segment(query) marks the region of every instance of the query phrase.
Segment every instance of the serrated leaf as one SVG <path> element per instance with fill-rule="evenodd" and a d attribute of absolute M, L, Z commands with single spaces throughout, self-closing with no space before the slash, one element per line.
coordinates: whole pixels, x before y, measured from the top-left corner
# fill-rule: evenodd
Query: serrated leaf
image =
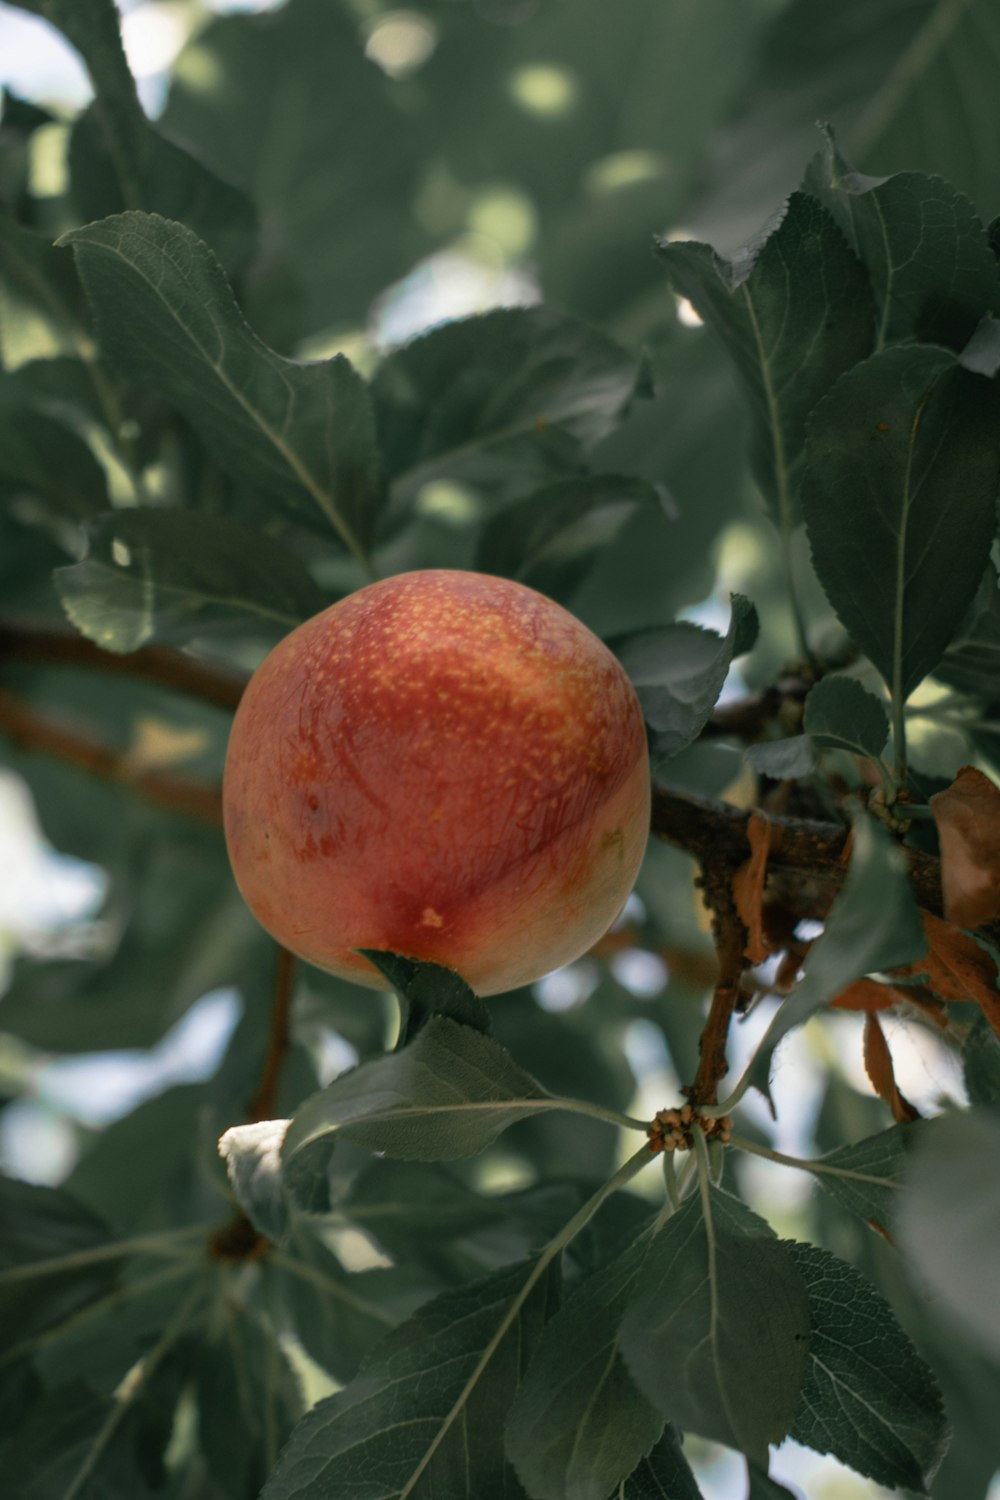
<path fill-rule="evenodd" d="M 1000 1104 L 1000 1041 L 985 1016 L 980 1016 L 967 1037 L 962 1052 L 963 1068 L 966 1087 L 971 1103 L 975 1105 L 987 1105 Z"/>
<path fill-rule="evenodd" d="M 882 1229 L 887 1229 L 895 1211 L 907 1153 L 919 1136 L 922 1125 L 916 1123 L 909 1125 L 897 1125 L 854 1144 L 842 1147 L 817 1158 L 812 1168 L 817 1181 L 848 1210 Z"/>
<path fill-rule="evenodd" d="M 651 1238 L 645 1233 L 622 1256 L 587 1280 L 549 1322 L 511 1408 L 507 1425 L 506 1451 L 532 1500 L 605 1500 L 660 1438 L 664 1419 L 636 1387 L 618 1347 L 619 1326 L 641 1278 Z"/>
<path fill-rule="evenodd" d="M 962 369 L 953 355 L 939 348 L 914 346 L 885 349 L 844 375 L 810 417 L 803 506 L 816 572 L 843 625 L 882 674 L 894 700 L 901 703 L 937 664 L 958 629 L 981 581 L 995 530 L 997 484 L 1000 467 L 1000 396 L 993 384 Z"/>
<path fill-rule="evenodd" d="M 642 479 L 618 474 L 580 475 L 548 485 L 496 513 L 484 527 L 476 553 L 476 569 L 482 572 L 515 578 L 551 597 L 564 600 L 585 575 L 599 554 L 613 543 L 639 504 L 663 510 L 663 497 L 655 486 Z"/>
<path fill-rule="evenodd" d="M 972 202 L 942 179 L 915 172 L 900 172 L 888 177 L 870 177 L 854 171 L 839 152 L 830 129 L 825 130 L 825 145 L 806 173 L 805 185 L 827 208 L 868 271 L 876 299 L 876 350 L 894 342 L 912 340 L 962 350 L 985 312 L 1000 308 L 1000 271 Z"/>
<path fill-rule="evenodd" d="M 760 773 L 778 780 L 802 778 L 812 773 L 816 764 L 813 742 L 808 735 L 799 735 L 780 740 L 767 741 L 750 745 L 745 752 L 744 758 Z"/>
<path fill-rule="evenodd" d="M 282 1154 L 286 1167 L 303 1148 L 325 1136 L 332 1142 L 338 1132 L 357 1143 L 404 1159 L 445 1160 L 475 1155 L 517 1120 L 557 1106 L 558 1102 L 516 1064 L 500 1043 L 469 1027 L 440 1016 L 430 1018 L 410 1045 L 339 1076 L 327 1089 L 309 1099 L 295 1115 L 284 1141 Z"/>
<path fill-rule="evenodd" d="M 768 1444 L 780 1441 L 789 1430 L 798 1401 L 804 1371 L 809 1323 L 806 1293 L 788 1245 L 777 1240 L 767 1224 L 726 1193 L 712 1187 L 704 1213 L 699 1199 L 687 1200 L 654 1239 L 645 1260 L 641 1289 L 632 1301 L 621 1325 L 620 1348 L 642 1394 L 673 1424 L 739 1449 L 766 1466 Z M 683 1379 L 664 1378 L 669 1370 L 683 1370 Z"/>
<path fill-rule="evenodd" d="M 439 1500 L 520 1500 L 522 1492 L 503 1454 L 503 1419 L 542 1330 L 556 1291 L 551 1270 L 522 1295 L 532 1271 L 522 1265 L 434 1299 L 381 1343 L 347 1389 L 316 1406 L 295 1429 L 260 1500 L 325 1500 L 332 1495 L 366 1495 L 366 1500 L 434 1499 Z"/>
<path fill-rule="evenodd" d="M 318 510 L 351 553 L 361 557 L 374 523 L 378 491 L 371 408 L 365 384 L 341 355 L 315 365 L 286 360 L 260 341 L 243 319 L 219 263 L 207 246 L 185 227 L 150 214 L 128 212 L 67 233 L 61 242 L 73 246 L 80 274 L 95 313 L 103 350 L 135 378 L 156 385 L 198 430 L 216 458 L 238 481 L 286 502 L 315 520 Z"/>
<path fill-rule="evenodd" d="M 924 1493 L 947 1445 L 948 1430 L 941 1398 L 934 1376 L 899 1326 L 888 1303 L 858 1272 L 823 1249 L 795 1242 L 790 1250 L 808 1292 L 811 1330 L 805 1384 L 790 1436 L 818 1452 L 827 1452 L 878 1483 Z"/>
<path fill-rule="evenodd" d="M 445 1015 L 454 1021 L 487 1035 L 492 1032 L 492 1018 L 487 1005 L 456 972 L 434 963 L 416 960 L 380 950 L 359 950 L 390 982 L 400 998 L 402 1013 L 397 1049 L 409 1043 L 433 1015 Z"/>
<path fill-rule="evenodd" d="M 660 1440 L 647 1457 L 643 1459 L 625 1482 L 622 1491 L 622 1500 L 704 1500 L 698 1484 L 683 1454 L 681 1442 L 675 1430 L 668 1426 Z"/>
<path fill-rule="evenodd" d="M 106 650 L 130 653 L 149 641 L 180 643 L 214 632 L 257 629 L 271 635 L 284 634 L 331 602 L 297 558 L 272 538 L 232 520 L 184 510 L 136 509 L 101 517 L 91 528 L 89 557 L 78 563 L 55 571 L 54 581 L 65 611 L 78 630 Z"/>
<path fill-rule="evenodd" d="M 888 717 L 881 701 L 854 679 L 828 675 L 811 689 L 805 701 L 803 726 L 808 736 L 819 746 L 842 749 L 878 761 L 889 734 Z"/>
<path fill-rule="evenodd" d="M 753 605 L 743 596 L 731 594 L 731 622 L 724 637 L 685 620 L 614 641 L 611 645 L 636 688 L 645 719 L 655 734 L 654 753 L 664 757 L 674 755 L 695 741 L 717 702 L 733 659 L 751 649 L 757 635 L 757 616 Z"/>
<path fill-rule="evenodd" d="M 825 208 L 808 195 L 794 193 L 779 221 L 725 262 L 706 244 L 662 241 L 658 249 L 675 286 L 722 337 L 736 365 L 753 420 L 751 458 L 755 478 L 779 528 L 788 534 L 798 519 L 798 488 L 808 414 L 841 373 L 866 357 L 872 346 L 873 306 L 866 273 Z"/>
<path fill-rule="evenodd" d="M 257 1493 L 273 1469 L 281 1449 L 302 1413 L 303 1403 L 299 1385 L 274 1330 L 230 1296 L 220 1294 L 208 1310 L 196 1361 L 194 1391 L 198 1412 L 199 1445 L 207 1467 L 224 1494 L 235 1500 Z"/>
<path fill-rule="evenodd" d="M 587 450 L 612 430 L 635 395 L 642 374 L 637 359 L 605 336 L 574 318 L 546 307 L 500 309 L 436 328 L 386 357 L 371 384 L 380 440 L 392 486 L 393 514 L 405 513 L 415 492 L 428 481 L 445 479 L 502 495 L 518 493 L 581 471 Z"/>
<path fill-rule="evenodd" d="M 909 1160 L 906 1182 L 894 1221 L 899 1239 L 920 1280 L 974 1342 L 994 1359 L 1000 1357 L 1000 1264 L 996 1252 L 1000 1227 L 1000 1195 L 993 1172 L 984 1177 L 984 1164 L 995 1163 L 1000 1151 L 1000 1120 L 995 1109 L 980 1107 L 938 1119 L 920 1138 Z"/>
<path fill-rule="evenodd" d="M 811 947 L 802 977 L 774 1016 L 755 1054 L 751 1075 L 753 1085 L 769 1095 L 768 1077 L 774 1050 L 785 1035 L 831 1001 L 852 982 L 865 974 L 891 968 L 914 960 L 926 953 L 927 943 L 909 883 L 904 856 L 871 819 L 861 815 L 855 819 L 851 858 L 845 883 L 832 906 L 823 932 Z"/>

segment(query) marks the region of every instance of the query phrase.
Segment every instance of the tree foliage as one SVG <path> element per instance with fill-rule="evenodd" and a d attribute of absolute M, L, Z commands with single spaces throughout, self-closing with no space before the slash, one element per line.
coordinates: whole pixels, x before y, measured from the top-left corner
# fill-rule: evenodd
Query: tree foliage
<path fill-rule="evenodd" d="M 0 1008 L 4 1110 L 37 1093 L 51 1060 L 156 1045 L 208 994 L 236 996 L 240 1018 L 212 1077 L 165 1086 L 100 1129 L 79 1123 L 68 1172 L 0 1176 L 0 1475 L 16 1500 L 698 1500 L 718 1444 L 743 1456 L 747 1497 L 786 1495 L 785 1439 L 838 1459 L 874 1484 L 944 1500 L 982 1500 L 1000 1463 L 997 1112 L 1000 1101 L 1000 555 L 1000 246 L 994 65 L 1000 14 L 989 0 L 647 0 L 376 4 L 307 0 L 215 17 L 193 5 L 161 114 L 147 116 L 126 61 L 113 0 L 14 0 L 63 34 L 85 64 L 95 98 L 74 117 L 6 90 L 0 127 L 0 740 L 53 848 L 101 868 L 105 891 L 86 945 L 39 941 L 12 961 Z M 559 980 L 484 1002 L 454 973 L 374 951 L 396 1001 L 295 964 L 258 929 L 235 892 L 222 843 L 219 786 L 229 720 L 250 671 L 287 630 L 373 578 L 423 566 L 476 568 L 529 582 L 575 612 L 612 646 L 640 693 L 654 763 L 653 844 L 623 922 Z M 914 1102 L 900 1062 L 907 1037 L 951 1096 Z M 773 1120 L 804 1112 L 802 1156 L 777 1149 Z M 766 1185 L 790 1170 L 817 1185 L 789 1206 Z M 644 1109 L 658 1056 L 683 1086 Z M 807 1105 L 785 1059 L 805 1057 L 814 1037 Z M 854 1064 L 833 1060 L 829 1037 L 848 1035 Z"/>

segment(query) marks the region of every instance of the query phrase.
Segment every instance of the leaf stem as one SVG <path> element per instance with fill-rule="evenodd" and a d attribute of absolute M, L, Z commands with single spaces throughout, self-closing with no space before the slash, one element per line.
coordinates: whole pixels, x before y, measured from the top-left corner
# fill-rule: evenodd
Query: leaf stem
<path fill-rule="evenodd" d="M 336 1299 L 367 1317 L 391 1327 L 396 1326 L 397 1320 L 392 1314 L 378 1304 L 357 1295 L 320 1270 L 277 1249 L 269 1248 L 266 1254 L 267 1263 L 317 1287 L 329 1296 Z"/>
<path fill-rule="evenodd" d="M 169 1256 L 186 1253 L 179 1248 L 185 1241 L 207 1238 L 207 1226 L 197 1225 L 124 1240 L 0 1270 L 0 1285 L 4 1285 L 72 1271 L 105 1261 L 141 1254 L 158 1254 Z"/>
<path fill-rule="evenodd" d="M 846 1168 L 837 1167 L 819 1160 L 798 1158 L 778 1152 L 735 1134 L 729 1142 L 732 1147 L 787 1166 L 817 1174 L 831 1175 L 880 1187 L 899 1188 L 900 1184 L 895 1180 Z"/>

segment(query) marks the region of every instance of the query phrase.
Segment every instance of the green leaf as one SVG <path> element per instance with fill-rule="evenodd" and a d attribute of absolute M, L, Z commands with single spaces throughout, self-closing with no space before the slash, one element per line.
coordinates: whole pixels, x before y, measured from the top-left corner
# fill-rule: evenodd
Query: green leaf
<path fill-rule="evenodd" d="M 621 1326 L 620 1345 L 632 1374 L 643 1395 L 676 1427 L 734 1446 L 766 1466 L 768 1444 L 780 1441 L 788 1432 L 799 1398 L 805 1363 L 809 1323 L 805 1289 L 788 1245 L 777 1240 L 768 1226 L 737 1200 L 712 1187 L 704 1213 L 700 1199 L 691 1198 L 677 1210 L 651 1243 L 643 1271 L 641 1289 L 632 1301 Z M 670 1379 L 670 1371 L 683 1371 L 683 1379 Z"/>
<path fill-rule="evenodd" d="M 1000 1104 L 1000 1042 L 985 1016 L 980 1016 L 967 1037 L 963 1048 L 962 1057 L 965 1082 L 970 1101 L 974 1105 Z"/>
<path fill-rule="evenodd" d="M 54 1327 L 86 1304 L 107 1293 L 117 1278 L 118 1267 L 114 1259 L 90 1258 L 87 1252 L 98 1251 L 112 1242 L 104 1222 L 67 1192 L 0 1176 L 0 1317 L 7 1346 L 12 1347 Z M 27 1280 L 22 1276 L 5 1277 L 4 1273 L 37 1265 L 43 1269 L 50 1260 L 54 1264 L 48 1273 Z"/>
<path fill-rule="evenodd" d="M 841 749 L 878 761 L 885 746 L 889 732 L 888 717 L 881 701 L 855 680 L 847 677 L 829 676 L 824 678 L 811 689 L 805 701 L 803 725 L 807 735 L 819 746 Z"/>
<path fill-rule="evenodd" d="M 87 519 L 108 506 L 107 484 L 104 471 L 87 444 L 61 421 L 26 403 L 25 393 L 16 380 L 0 380 L 0 493 L 27 494 L 44 500 L 56 517 L 75 520 Z"/>
<path fill-rule="evenodd" d="M 510 1412 L 507 1425 L 507 1453 L 528 1493 L 536 1500 L 605 1500 L 660 1438 L 664 1419 L 635 1385 L 618 1346 L 619 1326 L 642 1277 L 644 1264 L 652 1241 L 647 1232 L 613 1263 L 588 1279 L 549 1321 Z"/>
<path fill-rule="evenodd" d="M 6 1433 L 0 1449 L 7 1500 L 64 1500 L 68 1494 L 75 1500 L 153 1500 L 155 1490 L 140 1470 L 135 1444 L 135 1432 L 127 1422 L 91 1471 L 88 1464 L 96 1434 L 113 1419 L 117 1403 L 96 1393 L 80 1380 L 44 1394 L 15 1428 Z"/>
<path fill-rule="evenodd" d="M 698 1484 L 683 1454 L 681 1442 L 676 1432 L 669 1425 L 648 1456 L 642 1460 L 624 1484 L 622 1500 L 703 1500 Z"/>
<path fill-rule="evenodd" d="M 659 251 L 676 289 L 722 337 L 735 363 L 752 416 L 751 460 L 755 479 L 781 531 L 789 533 L 799 517 L 797 496 L 808 414 L 839 375 L 867 355 L 872 346 L 872 300 L 865 272 L 824 207 L 803 193 L 792 194 L 781 220 L 724 262 L 707 244 L 661 241 Z"/>
<path fill-rule="evenodd" d="M 882 674 L 894 700 L 901 703 L 936 665 L 954 636 L 981 582 L 995 529 L 997 477 L 1000 472 L 1000 394 L 991 383 L 960 368 L 954 356 L 939 348 L 914 346 L 886 349 L 845 374 L 814 412 L 810 421 L 803 503 L 815 567 L 825 591 L 845 627 Z"/>
<path fill-rule="evenodd" d="M 613 543 L 639 504 L 664 510 L 663 497 L 656 487 L 641 479 L 615 474 L 580 475 L 548 485 L 498 512 L 485 525 L 476 554 L 476 569 L 486 573 L 516 578 L 552 598 L 567 599 L 601 552 Z"/>
<path fill-rule="evenodd" d="M 225 1495 L 235 1500 L 257 1493 L 275 1466 L 279 1452 L 302 1413 L 303 1403 L 298 1383 L 273 1329 L 227 1294 L 217 1296 L 205 1317 L 204 1336 L 198 1345 L 195 1384 L 200 1446 L 209 1470 Z"/>
<path fill-rule="evenodd" d="M 778 780 L 793 780 L 807 776 L 815 770 L 816 762 L 812 739 L 807 735 L 798 735 L 786 739 L 760 742 L 749 746 L 745 752 L 744 758 L 760 773 Z"/>
<path fill-rule="evenodd" d="M 909 340 L 962 349 L 986 311 L 1000 309 L 1000 272 L 972 203 L 943 180 L 917 172 L 902 172 L 883 178 L 865 176 L 853 170 L 838 151 L 831 131 L 825 130 L 825 146 L 806 172 L 805 187 L 826 206 L 869 273 L 877 309 L 876 350 L 890 343 Z"/>
<path fill-rule="evenodd" d="M 553 1273 L 543 1275 L 523 1298 L 530 1270 L 522 1265 L 437 1298 L 379 1344 L 355 1381 L 343 1391 L 315 1407 L 296 1428 L 260 1500 L 325 1500 L 333 1494 L 393 1497 L 433 1494 L 436 1500 L 516 1500 L 521 1491 L 503 1454 L 503 1420 L 551 1309 L 555 1288 Z"/>
<path fill-rule="evenodd" d="M 919 1279 L 971 1339 L 995 1360 L 1000 1356 L 1000 1267 L 996 1252 L 1000 1227 L 1000 1194 L 991 1167 L 1000 1153 L 1000 1117 L 994 1108 L 981 1107 L 940 1118 L 921 1136 L 909 1160 L 906 1182 L 895 1220 L 897 1235 Z"/>
<path fill-rule="evenodd" d="M 782 1038 L 836 997 L 843 989 L 864 975 L 913 961 L 925 954 L 927 945 L 908 879 L 905 857 L 887 835 L 869 818 L 860 815 L 855 819 L 851 857 L 847 876 L 826 920 L 824 931 L 811 947 L 802 977 L 776 1013 L 760 1043 L 751 1068 L 751 1083 L 769 1096 L 768 1076 L 774 1051 Z"/>
<path fill-rule="evenodd" d="M 516 495 L 582 470 L 587 451 L 612 430 L 637 393 L 642 373 L 637 359 L 604 335 L 568 315 L 546 307 L 502 309 L 444 324 L 389 355 L 381 364 L 372 385 L 380 441 L 392 486 L 392 514 L 403 515 L 418 488 L 433 479 L 471 485 L 491 495 Z"/>
<path fill-rule="evenodd" d="M 924 1494 L 947 1446 L 948 1429 L 936 1380 L 898 1324 L 888 1303 L 857 1271 L 824 1250 L 798 1242 L 789 1247 L 808 1292 L 811 1330 L 805 1384 L 790 1436 L 819 1452 L 830 1453 L 857 1471 L 889 1487 L 904 1487 Z"/>
<path fill-rule="evenodd" d="M 935 668 L 935 677 L 958 689 L 990 699 L 995 697 L 1000 676 L 1000 582 L 995 565 L 990 561 L 970 610 L 948 649 Z"/>
<path fill-rule="evenodd" d="M 75 122 L 69 144 L 71 195 L 84 222 L 97 220 L 137 207 L 185 224 L 214 251 L 227 271 L 235 275 L 244 269 L 256 245 L 258 228 L 256 211 L 244 192 L 209 169 L 205 163 L 143 118 L 135 122 L 131 134 L 136 160 L 137 200 L 123 192 L 114 154 L 109 149 L 97 104 L 81 114 Z"/>
<path fill-rule="evenodd" d="M 839 1148 L 816 1159 L 813 1169 L 817 1181 L 841 1204 L 864 1220 L 883 1230 L 888 1230 L 896 1208 L 906 1157 L 924 1127 L 918 1122 L 904 1125 L 897 1125 L 854 1144 Z"/>
<path fill-rule="evenodd" d="M 378 490 L 370 403 L 365 385 L 342 356 L 314 365 L 285 360 L 259 340 L 243 319 L 213 252 L 186 228 L 153 215 L 129 212 L 68 233 L 61 242 L 73 245 L 80 274 L 95 312 L 103 349 L 135 378 L 158 386 L 200 433 L 217 460 L 239 481 L 314 516 L 314 506 L 349 550 L 361 559 L 372 527 Z"/>
<path fill-rule="evenodd" d="M 143 509 L 117 512 L 97 519 L 90 531 L 90 554 L 82 562 L 55 571 L 55 585 L 67 614 L 76 628 L 107 651 L 132 652 L 151 640 L 183 644 L 211 632 L 259 631 L 272 636 L 284 634 L 331 602 L 298 559 L 275 540 L 235 521 L 185 510 Z"/>
<path fill-rule="evenodd" d="M 389 980 L 400 999 L 402 1014 L 397 1048 L 405 1046 L 415 1037 L 433 1015 L 443 1015 L 488 1036 L 492 1030 L 492 1019 L 488 1006 L 455 971 L 433 963 L 415 960 L 379 950 L 359 950 Z"/>
<path fill-rule="evenodd" d="M 287 1169 L 296 1154 L 316 1140 L 342 1133 L 350 1140 L 390 1155 L 415 1160 L 454 1159 L 479 1153 L 514 1122 L 560 1104 L 521 1069 L 499 1043 L 472 1028 L 442 1016 L 429 1019 L 409 1046 L 340 1075 L 327 1089 L 309 1099 L 295 1115 L 284 1141 L 282 1156 Z"/>
<path fill-rule="evenodd" d="M 635 686 L 646 721 L 655 734 L 654 753 L 665 758 L 676 754 L 696 740 L 715 706 L 734 657 L 750 650 L 757 636 L 757 617 L 753 605 L 740 594 L 731 595 L 731 623 L 724 637 L 685 620 L 610 643 Z"/>
<path fill-rule="evenodd" d="M 19 317 L 23 318 L 27 309 L 40 318 L 55 351 L 70 354 L 93 353 L 92 342 L 86 331 L 83 293 L 70 255 L 54 246 L 49 237 L 17 223 L 5 213 L 0 213 L 0 285 L 13 300 Z M 5 351 L 9 331 L 5 328 Z"/>
<path fill-rule="evenodd" d="M 323 0 L 294 0 L 267 13 L 214 16 L 192 36 L 175 65 L 161 127 L 196 150 L 222 175 L 247 187 L 267 227 L 262 256 L 247 287 L 252 317 L 267 338 L 297 340 L 307 335 L 362 327 L 373 296 L 408 272 L 433 241 L 411 208 L 420 189 L 428 144 L 420 98 L 388 76 L 367 56 L 355 17 Z"/>

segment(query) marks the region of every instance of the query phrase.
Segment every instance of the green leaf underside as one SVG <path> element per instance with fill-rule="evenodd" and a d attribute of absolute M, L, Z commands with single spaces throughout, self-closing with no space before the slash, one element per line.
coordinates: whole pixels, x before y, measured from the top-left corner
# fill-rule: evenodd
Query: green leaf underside
<path fill-rule="evenodd" d="M 974 1025 L 963 1047 L 963 1068 L 967 1092 L 971 1103 L 981 1105 L 1000 1104 L 1000 1042 L 985 1016 L 981 1016 Z"/>
<path fill-rule="evenodd" d="M 940 660 L 959 627 L 982 579 L 995 529 L 997 481 L 1000 470 L 1000 397 L 991 383 L 962 369 L 948 350 L 911 345 L 883 350 L 843 376 L 810 417 L 803 505 L 815 568 L 832 605 L 857 644 L 879 669 L 895 701 L 903 701 Z"/>
<path fill-rule="evenodd" d="M 818 1452 L 828 1452 L 861 1473 L 889 1487 L 905 1487 L 923 1494 L 945 1450 L 948 1433 L 941 1396 L 932 1374 L 900 1328 L 887 1302 L 858 1272 L 823 1249 L 799 1243 L 791 1245 L 792 1256 L 808 1290 L 811 1324 L 805 1384 L 790 1436 Z"/>
<path fill-rule="evenodd" d="M 507 1423 L 507 1452 L 528 1493 L 537 1500 L 604 1500 L 659 1440 L 665 1420 L 636 1387 L 618 1347 L 618 1327 L 642 1276 L 644 1263 L 652 1241 L 645 1233 L 617 1260 L 585 1281 L 549 1323 L 512 1407 Z"/>
<path fill-rule="evenodd" d="M 996 1252 L 1000 1230 L 1000 1197 L 993 1168 L 1000 1151 L 1000 1117 L 995 1107 L 978 1107 L 936 1119 L 919 1137 L 908 1163 L 907 1178 L 894 1223 L 900 1242 L 924 1286 L 973 1343 L 996 1361 L 1000 1356 L 1000 1261 Z"/>
<path fill-rule="evenodd" d="M 781 740 L 766 741 L 749 746 L 745 753 L 745 759 L 759 772 L 775 779 L 797 779 L 807 776 L 815 769 L 816 763 L 813 742 L 808 735 L 800 735 Z"/>
<path fill-rule="evenodd" d="M 106 650 L 130 653 L 151 640 L 181 644 L 212 631 L 257 630 L 282 635 L 331 602 L 296 557 L 275 540 L 237 522 L 188 510 L 127 510 L 98 519 L 91 532 L 90 554 L 84 561 L 55 571 L 55 585 L 68 616 L 80 631 Z"/>
<path fill-rule="evenodd" d="M 677 754 L 696 740 L 715 706 L 734 657 L 750 650 L 757 635 L 757 617 L 753 605 L 741 594 L 731 595 L 731 623 L 724 637 L 690 622 L 682 621 L 612 642 L 612 647 L 635 686 L 646 721 L 655 733 L 654 752 L 665 757 Z"/>
<path fill-rule="evenodd" d="M 521 1303 L 520 1296 L 531 1270 L 522 1265 L 501 1271 L 485 1281 L 444 1294 L 422 1308 L 377 1347 L 353 1383 L 312 1410 L 295 1429 L 260 1500 L 328 1500 L 331 1495 L 350 1495 L 353 1500 L 442 1500 L 522 1500 L 523 1492 L 503 1454 L 503 1420 L 554 1302 L 556 1281 L 552 1270 L 541 1277 Z"/>
<path fill-rule="evenodd" d="M 882 703 L 855 679 L 828 675 L 813 687 L 806 698 L 803 725 L 808 736 L 819 746 L 844 749 L 871 759 L 879 759 L 890 731 L 888 717 Z"/>
<path fill-rule="evenodd" d="M 393 509 L 404 513 L 419 486 L 437 478 L 468 484 L 488 492 L 517 494 L 582 470 L 585 451 L 612 430 L 636 393 L 641 371 L 636 359 L 603 334 L 568 315 L 546 307 L 500 309 L 435 328 L 386 357 L 372 384 L 381 447 L 392 483 Z"/>
<path fill-rule="evenodd" d="M 719 1189 L 709 1190 L 711 1220 L 706 1220 L 699 1199 L 688 1199 L 655 1238 L 646 1257 L 640 1293 L 632 1300 L 621 1327 L 620 1342 L 628 1367 L 643 1394 L 674 1425 L 737 1448 L 765 1464 L 768 1444 L 782 1440 L 791 1425 L 802 1382 L 809 1327 L 805 1290 L 789 1250 L 761 1219 Z"/>
<path fill-rule="evenodd" d="M 683 1454 L 680 1440 L 676 1432 L 668 1426 L 660 1440 L 647 1457 L 643 1459 L 625 1482 L 623 1488 L 623 1500 L 703 1500 L 698 1484 Z"/>
<path fill-rule="evenodd" d="M 877 306 L 876 348 L 909 339 L 961 349 L 977 325 L 983 311 L 1000 307 L 1000 277 L 997 263 L 971 201 L 941 179 L 916 172 L 901 172 L 882 179 L 855 173 L 839 153 L 829 130 L 824 150 L 814 160 L 806 174 L 805 188 L 824 204 L 869 272 Z"/>
<path fill-rule="evenodd" d="M 860 815 L 854 822 L 854 837 L 848 874 L 827 918 L 824 931 L 811 947 L 802 977 L 777 1011 L 757 1051 L 751 1070 L 751 1084 L 769 1095 L 769 1070 L 775 1048 L 788 1032 L 802 1024 L 859 977 L 914 961 L 926 952 L 926 941 L 909 883 L 904 857 L 872 820 Z"/>
<path fill-rule="evenodd" d="M 366 387 L 343 356 L 312 365 L 284 359 L 260 341 L 245 322 L 217 260 L 207 246 L 182 225 L 148 214 L 128 212 L 67 233 L 61 242 L 71 245 L 95 314 L 103 350 L 135 379 L 156 385 L 195 426 L 217 459 L 237 480 L 289 503 L 308 515 L 319 512 L 352 553 L 360 554 L 373 525 L 377 486 L 371 410 Z"/>
<path fill-rule="evenodd" d="M 342 1132 L 355 1143 L 399 1157 L 420 1160 L 453 1159 L 478 1153 L 517 1120 L 559 1105 L 534 1079 L 515 1064 L 506 1050 L 492 1038 L 440 1015 L 427 1021 L 413 1042 L 397 1052 L 365 1064 L 337 1078 L 325 1091 L 312 1097 L 299 1109 L 286 1135 L 282 1155 L 286 1164 L 312 1141 Z"/>
<path fill-rule="evenodd" d="M 872 350 L 873 303 L 864 270 L 826 209 L 805 193 L 792 194 L 780 223 L 725 262 L 708 245 L 681 242 L 661 243 L 658 249 L 676 288 L 723 339 L 736 365 L 753 418 L 752 461 L 754 475 L 781 531 L 789 532 L 798 518 L 797 492 L 808 413 L 833 381 Z"/>
<path fill-rule="evenodd" d="M 988 698 L 995 697 L 1000 679 L 1000 583 L 995 566 L 990 561 L 968 615 L 935 669 L 935 676 L 946 683 L 961 690 Z"/>

